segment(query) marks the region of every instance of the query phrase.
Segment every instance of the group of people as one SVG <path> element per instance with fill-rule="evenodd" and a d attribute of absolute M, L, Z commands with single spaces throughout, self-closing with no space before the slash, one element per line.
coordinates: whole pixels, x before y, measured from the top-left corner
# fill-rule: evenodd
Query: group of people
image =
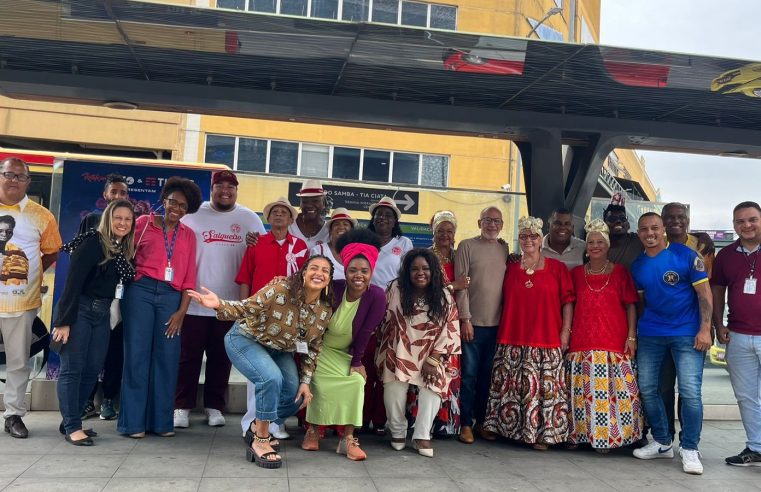
<path fill-rule="evenodd" d="M 601 454 L 623 446 L 635 447 L 635 458 L 673 458 L 675 381 L 679 387 L 680 453 L 685 473 L 701 474 L 698 446 L 702 420 L 701 382 L 704 353 L 713 343 L 713 331 L 726 344 L 730 375 L 748 437 L 747 448 L 725 461 L 736 466 L 761 465 L 761 341 L 754 265 L 761 241 L 761 208 L 754 202 L 741 202 L 733 212 L 738 240 L 714 257 L 710 240 L 689 234 L 687 207 L 674 202 L 659 213 L 644 213 L 632 234 L 624 203 L 609 204 L 602 217 L 585 224 L 586 240 L 575 238 L 572 213 L 555 209 L 543 236 L 543 219 L 523 216 L 517 225 L 520 251 L 512 254 L 500 235 L 504 223 L 500 209 L 488 206 L 478 217 L 479 236 L 454 244 L 458 221 L 451 211 L 438 211 L 431 219 L 433 246 L 416 249 L 400 228 L 401 211 L 388 196 L 371 205 L 369 227 L 361 229 L 348 210 L 338 207 L 326 218 L 326 194 L 319 180 L 306 180 L 299 193 L 300 212 L 283 197 L 263 207 L 268 233 L 256 213 L 237 203 L 237 176 L 227 170 L 213 173 L 210 201 L 203 203 L 199 187 L 186 178 L 170 177 L 161 192 L 161 208 L 136 218 L 124 179 L 109 177 L 103 194 L 109 204 L 100 216 L 86 216 L 79 235 L 62 248 L 71 255 L 71 267 L 54 314 L 52 338 L 62 356 L 58 390 L 65 440 L 77 446 L 91 446 L 97 433 L 82 426 L 82 418 L 102 369 L 104 384 L 103 413 L 115 418 L 112 400 L 120 393 L 117 431 L 138 440 L 148 433 L 168 437 L 190 424 L 204 352 L 207 358 L 203 402 L 208 425 L 224 425 L 225 393 L 232 363 L 247 379 L 247 412 L 241 421 L 247 459 L 266 469 L 282 466 L 281 440 L 289 437 L 283 421 L 297 413 L 306 428 L 301 449 L 316 452 L 332 427 L 340 435 L 336 451 L 356 461 L 368 458 L 357 437 L 359 428 L 389 435 L 393 449 L 404 450 L 411 427 L 413 448 L 422 456 L 433 457 L 432 436 L 450 435 L 467 444 L 500 436 L 544 450 L 553 445 L 589 445 Z M 27 437 L 22 392 L 29 374 L 22 353 L 39 301 L 39 276 L 55 259 L 62 242 L 52 214 L 25 198 L 30 173 L 24 161 L 12 158 L 2 161 L 0 208 L 25 223 L 15 229 L 30 261 L 29 284 L 12 292 L 14 304 L 3 299 L 0 327 L 8 356 L 5 428 L 13 437 Z M 119 368 L 111 360 L 112 351 L 124 354 Z M 122 382 L 116 393 L 105 385 L 115 379 Z M 723 315 L 726 294 L 730 312 L 727 327 Z"/>

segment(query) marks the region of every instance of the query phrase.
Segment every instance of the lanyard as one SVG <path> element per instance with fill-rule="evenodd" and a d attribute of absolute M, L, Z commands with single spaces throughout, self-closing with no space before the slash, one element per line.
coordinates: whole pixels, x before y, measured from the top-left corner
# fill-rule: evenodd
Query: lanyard
<path fill-rule="evenodd" d="M 741 250 L 743 254 L 744 258 L 750 269 L 749 278 L 753 278 L 754 275 L 756 262 L 758 258 L 760 249 L 759 251 L 758 247 L 754 252 L 747 251 L 741 244 Z M 752 263 L 748 260 L 751 255 L 755 255 Z"/>
<path fill-rule="evenodd" d="M 169 243 L 167 232 L 164 219 L 162 221 L 162 230 L 165 243 L 165 247 L 168 261 L 168 265 L 171 265 L 171 260 L 172 258 L 177 236 L 177 231 L 179 227 L 179 223 L 175 225 L 175 228 L 172 237 L 171 247 Z"/>

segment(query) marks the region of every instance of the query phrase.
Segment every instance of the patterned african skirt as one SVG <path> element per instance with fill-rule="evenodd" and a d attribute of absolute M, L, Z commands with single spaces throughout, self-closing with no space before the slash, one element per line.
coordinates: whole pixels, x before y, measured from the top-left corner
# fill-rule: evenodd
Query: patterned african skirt
<path fill-rule="evenodd" d="M 507 438 L 527 443 L 556 444 L 567 442 L 569 424 L 568 419 L 569 404 L 566 383 L 566 365 L 560 348 L 541 348 L 528 346 L 498 345 L 495 355 L 486 416 L 483 427 L 487 430 L 497 433 Z"/>
<path fill-rule="evenodd" d="M 594 449 L 617 448 L 632 444 L 641 438 L 643 423 L 643 416 L 636 376 L 629 355 L 605 351 L 580 351 L 567 354 L 571 403 L 571 416 L 569 443 L 590 443 Z"/>

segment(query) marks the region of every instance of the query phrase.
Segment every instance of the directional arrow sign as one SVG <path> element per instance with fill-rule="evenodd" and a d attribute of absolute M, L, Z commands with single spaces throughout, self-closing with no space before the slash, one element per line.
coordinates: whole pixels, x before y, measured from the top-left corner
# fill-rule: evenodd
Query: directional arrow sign
<path fill-rule="evenodd" d="M 404 194 L 404 199 L 395 198 L 394 200 L 399 207 L 403 207 L 403 212 L 408 212 L 416 203 L 414 199 L 407 193 Z"/>
<path fill-rule="evenodd" d="M 378 202 L 382 197 L 388 196 L 393 198 L 403 214 L 418 215 L 420 191 L 402 191 L 392 188 L 369 188 L 327 184 L 322 186 L 326 191 L 333 208 L 342 207 L 355 211 L 368 211 L 370 205 Z M 289 182 L 289 201 L 298 207 L 299 201 L 297 196 L 302 182 Z"/>

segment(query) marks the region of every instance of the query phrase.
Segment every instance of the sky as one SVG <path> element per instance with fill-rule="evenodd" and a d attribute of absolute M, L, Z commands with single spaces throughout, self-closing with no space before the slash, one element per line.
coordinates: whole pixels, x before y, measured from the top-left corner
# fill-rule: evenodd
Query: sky
<path fill-rule="evenodd" d="M 761 44 L 758 40 L 759 26 L 757 13 L 760 0 L 601 0 L 601 44 L 677 52 L 761 61 Z M 745 200 L 761 201 L 761 160 L 644 151 L 639 153 L 646 159 L 648 173 L 655 186 L 661 190 L 661 199 L 666 202 L 677 201 L 691 204 L 691 229 L 731 229 L 732 209 L 739 202 Z"/>

